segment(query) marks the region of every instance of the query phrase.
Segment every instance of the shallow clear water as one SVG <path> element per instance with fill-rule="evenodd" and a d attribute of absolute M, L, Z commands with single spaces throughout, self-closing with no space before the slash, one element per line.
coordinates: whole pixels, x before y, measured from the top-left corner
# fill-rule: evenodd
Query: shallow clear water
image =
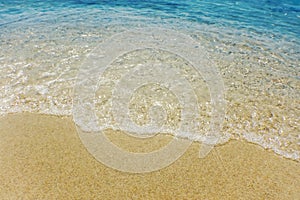
<path fill-rule="evenodd" d="M 72 115 L 73 89 L 78 71 L 85 58 L 97 45 L 116 33 L 137 28 L 161 27 L 178 31 L 190 36 L 202 46 L 209 53 L 209 59 L 213 61 L 223 79 L 225 88 L 225 98 L 227 102 L 226 115 L 223 125 L 222 134 L 234 138 L 242 138 L 261 145 L 287 157 L 299 160 L 300 152 L 300 42 L 300 2 L 295 0 L 282 1 L 210 1 L 206 0 L 189 2 L 181 0 L 177 1 L 102 1 L 98 0 L 66 1 L 52 0 L 54 1 L 0 1 L 0 88 L 1 114 L 26 111 L 62 115 Z M 109 76 L 114 80 L 121 76 L 118 68 L 141 64 L 146 60 L 154 62 L 158 60 L 164 63 L 172 63 L 176 66 L 185 64 L 184 61 L 158 51 L 139 51 L 119 58 L 105 76 Z M 108 108 L 102 103 L 109 94 L 111 84 L 100 85 L 106 89 L 98 90 L 96 102 L 97 115 L 101 118 Z M 210 113 L 209 99 L 203 98 L 203 104 L 201 104 L 200 134 L 206 134 Z M 169 94 L 169 102 L 161 104 L 168 106 L 169 118 L 168 125 L 175 126 L 178 119 L 176 98 Z M 207 93 L 207 88 L 200 88 L 203 80 L 199 79 L 194 83 L 198 90 L 197 96 Z M 133 118 L 146 110 L 148 102 L 143 102 L 143 106 L 132 112 Z M 133 100 L 129 106 L 134 107 L 134 102 L 143 99 L 141 91 Z M 142 125 L 148 117 L 141 114 L 140 118 L 133 119 Z M 186 77 L 193 77 L 194 73 L 188 70 Z"/>

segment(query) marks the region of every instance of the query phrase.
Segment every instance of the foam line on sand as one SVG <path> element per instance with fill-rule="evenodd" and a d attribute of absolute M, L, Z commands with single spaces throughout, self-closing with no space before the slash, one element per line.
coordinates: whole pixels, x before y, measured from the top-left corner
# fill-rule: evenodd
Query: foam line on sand
<path fill-rule="evenodd" d="M 109 168 L 95 160 L 82 145 L 71 117 L 61 117 L 55 116 L 24 113 L 20 114 L 10 114 L 0 118 L 0 199 L 127 199 L 268 199 L 300 199 L 300 164 L 295 161 L 283 158 L 270 151 L 265 150 L 259 146 L 242 141 L 231 141 L 223 145 L 215 147 L 209 155 L 202 159 L 198 159 L 199 143 L 194 143 L 182 157 L 170 166 L 155 172 L 140 174 L 123 173 Z M 110 137 L 126 149 L 132 147 L 130 138 L 124 137 L 117 137 L 112 133 Z M 157 136 L 159 137 L 152 148 L 156 148 L 155 145 L 164 144 L 171 136 Z M 138 151 L 152 144 L 144 143 L 144 146 L 138 146 Z"/>

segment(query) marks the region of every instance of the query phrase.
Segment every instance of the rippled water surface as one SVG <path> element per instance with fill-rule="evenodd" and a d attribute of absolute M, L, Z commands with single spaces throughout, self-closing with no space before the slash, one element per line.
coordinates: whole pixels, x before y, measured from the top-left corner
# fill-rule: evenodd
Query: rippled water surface
<path fill-rule="evenodd" d="M 148 1 L 127 0 L 121 1 L 102 1 L 98 0 L 66 1 L 59 0 L 45 1 L 0 1 L 0 112 L 3 116 L 8 113 L 26 111 L 60 115 L 72 115 L 73 89 L 79 68 L 88 54 L 100 43 L 117 33 L 136 28 L 167 28 L 190 36 L 207 51 L 209 60 L 213 61 L 221 76 L 225 86 L 226 114 L 223 125 L 222 134 L 236 139 L 242 138 L 273 150 L 277 153 L 299 161 L 300 153 L 300 17 L 300 2 L 295 0 L 214 1 L 203 0 L 191 1 L 152 0 Z M 153 85 L 141 89 L 133 98 L 129 105 L 133 120 L 139 124 L 147 123 L 148 118 L 144 113 L 152 102 L 147 91 L 160 90 L 152 96 L 166 95 L 168 101 L 160 103 L 167 108 L 167 125 L 175 127 L 180 117 L 180 107 L 174 95 Z M 122 74 L 120 68 L 127 69 L 131 67 L 153 62 L 170 63 L 174 66 L 190 66 L 187 62 L 167 52 L 146 49 L 120 56 L 104 76 L 108 76 L 113 80 L 117 80 Z M 196 77 L 188 80 L 194 84 L 201 109 L 198 132 L 205 135 L 211 113 L 208 90 L 200 77 L 195 76 L 195 72 L 182 70 L 178 75 L 185 77 Z M 99 118 L 110 117 L 104 114 L 108 108 L 110 91 L 113 84 L 108 82 L 102 84 L 95 100 L 96 112 Z M 147 97 L 140 96 L 145 93 Z"/>

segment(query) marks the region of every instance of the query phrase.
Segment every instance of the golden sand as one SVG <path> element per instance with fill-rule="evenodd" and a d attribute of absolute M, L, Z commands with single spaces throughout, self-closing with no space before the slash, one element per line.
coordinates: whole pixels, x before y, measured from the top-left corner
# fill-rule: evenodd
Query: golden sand
<path fill-rule="evenodd" d="M 300 163 L 279 156 L 256 145 L 241 141 L 231 141 L 227 144 L 215 147 L 211 153 L 203 159 L 198 159 L 199 143 L 194 143 L 182 157 L 170 166 L 155 172 L 140 174 L 133 174 L 116 171 L 98 162 L 90 155 L 82 144 L 77 134 L 76 129 L 71 117 L 62 117 L 24 113 L 22 114 L 10 114 L 0 119 L 0 199 L 300 199 Z M 126 137 L 122 137 L 116 142 L 126 149 L 133 145 L 127 145 L 135 142 Z M 156 148 L 170 139 L 166 136 L 159 136 L 152 148 Z M 142 151 L 149 144 L 145 143 L 137 148 Z M 114 138 L 113 132 L 110 137 Z"/>

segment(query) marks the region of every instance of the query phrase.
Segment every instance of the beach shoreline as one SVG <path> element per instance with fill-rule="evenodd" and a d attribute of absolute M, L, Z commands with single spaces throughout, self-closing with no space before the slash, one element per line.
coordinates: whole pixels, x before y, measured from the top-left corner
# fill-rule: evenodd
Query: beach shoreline
<path fill-rule="evenodd" d="M 93 199 L 97 198 L 106 199 L 201 199 L 296 199 L 300 197 L 299 189 L 300 183 L 300 163 L 283 157 L 261 147 L 244 141 L 232 140 L 225 144 L 217 146 L 212 150 L 208 156 L 202 159 L 198 159 L 199 143 L 193 143 L 185 154 L 174 163 L 161 170 L 149 173 L 136 174 L 121 172 L 107 167 L 92 157 L 85 148 L 79 139 L 73 119 L 67 116 L 58 116 L 28 113 L 9 114 L 0 117 L 0 160 L 0 199 Z M 132 142 L 124 136 L 119 142 L 125 148 Z M 163 136 L 154 144 L 165 144 L 169 136 Z M 143 145 L 137 149 L 143 150 Z"/>

